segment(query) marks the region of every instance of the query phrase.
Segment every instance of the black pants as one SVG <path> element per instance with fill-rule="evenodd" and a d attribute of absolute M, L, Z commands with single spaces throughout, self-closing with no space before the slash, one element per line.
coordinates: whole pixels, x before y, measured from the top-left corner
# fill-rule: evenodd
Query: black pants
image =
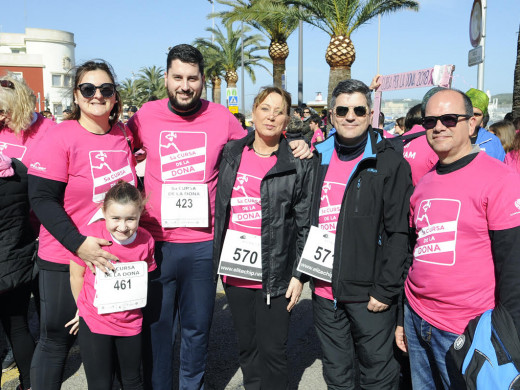
<path fill-rule="evenodd" d="M 40 298 L 40 338 L 31 363 L 32 390 L 60 390 L 62 381 L 63 372 L 69 351 L 75 340 L 75 336 L 69 334 L 69 328 L 65 328 L 65 324 L 71 320 L 76 315 L 76 305 L 70 288 L 70 273 L 59 271 L 40 269 L 39 276 Z"/>
<path fill-rule="evenodd" d="M 30 369 L 31 361 L 35 347 L 34 341 L 29 331 L 27 316 L 30 298 L 30 285 L 28 284 L 16 288 L 0 295 L 0 319 L 9 340 L 11 342 L 14 358 L 20 373 L 20 382 L 23 389 L 27 389 L 31 387 L 30 374 Z"/>
<path fill-rule="evenodd" d="M 286 354 L 290 314 L 287 310 L 288 300 L 283 296 L 272 298 L 269 307 L 263 295 L 262 290 L 242 288 L 226 285 L 225 290 L 227 298 L 232 314 L 234 326 L 238 336 L 239 350 L 239 361 L 243 374 L 245 390 L 286 390 L 288 382 L 288 367 Z"/>
<path fill-rule="evenodd" d="M 127 337 L 114 336 L 99 334 L 91 332 L 84 320 L 80 316 L 79 337 L 80 350 L 89 389 L 96 390 L 111 390 L 114 378 L 116 357 L 120 368 L 122 387 L 126 390 L 143 390 L 143 384 L 140 372 L 141 360 L 141 334 Z"/>
<path fill-rule="evenodd" d="M 329 390 L 356 389 L 355 376 L 355 355 L 358 359 L 360 375 L 359 381 L 361 389 L 397 389 L 399 384 L 399 365 L 394 354 L 394 335 L 396 324 L 396 305 L 391 305 L 388 310 L 376 313 L 372 312 L 367 309 L 368 302 L 352 303 L 338 303 L 336 312 L 332 301 L 313 294 L 313 308 L 315 328 L 320 341 L 323 354 L 323 374 Z"/>

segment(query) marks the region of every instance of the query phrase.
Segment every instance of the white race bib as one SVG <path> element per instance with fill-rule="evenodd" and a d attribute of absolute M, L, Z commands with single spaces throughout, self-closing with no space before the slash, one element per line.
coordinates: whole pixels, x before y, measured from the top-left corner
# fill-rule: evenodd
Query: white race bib
<path fill-rule="evenodd" d="M 261 236 L 254 235 L 233 230 L 227 230 L 226 236 L 220 258 L 218 273 L 224 275 L 255 281 L 262 281 L 262 268 L 261 245 Z"/>
<path fill-rule="evenodd" d="M 148 266 L 145 261 L 138 261 L 134 262 L 129 262 L 113 264 L 116 272 L 108 271 L 108 276 L 97 267 L 95 281 L 96 296 L 94 302 L 94 306 L 98 308 L 98 314 L 112 313 L 140 308 L 146 306 L 147 298 Z"/>
<path fill-rule="evenodd" d="M 301 272 L 324 281 L 331 282 L 334 257 L 335 234 L 330 233 L 315 226 L 311 226 L 297 270 Z"/>
<path fill-rule="evenodd" d="M 166 228 L 185 227 L 194 227 L 203 228 L 209 226 L 209 211 L 208 188 L 207 184 L 181 184 L 162 184 L 161 215 L 161 225 Z"/>

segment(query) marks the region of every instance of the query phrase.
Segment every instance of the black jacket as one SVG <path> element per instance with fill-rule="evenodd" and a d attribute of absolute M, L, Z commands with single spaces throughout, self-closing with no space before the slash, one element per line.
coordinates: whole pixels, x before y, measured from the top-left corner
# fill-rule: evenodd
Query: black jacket
<path fill-rule="evenodd" d="M 28 194 L 27 169 L 19 160 L 13 159 L 12 164 L 15 173 L 12 177 L 0 178 L 0 293 L 4 292 L 31 281 L 32 277 L 33 263 L 32 259 L 36 249 L 36 237 L 30 225 L 29 218 L 29 205 Z"/>
<path fill-rule="evenodd" d="M 369 126 L 368 138 L 362 158 L 350 176 L 343 199 L 337 224 L 332 281 L 333 295 L 339 301 L 368 301 L 371 296 L 383 303 L 388 304 L 395 302 L 402 289 L 410 257 L 408 253 L 409 225 L 409 201 L 413 190 L 410 167 L 403 157 L 397 153 L 385 139 Z M 322 187 L 332 154 L 335 147 L 335 135 L 315 146 L 320 158 L 316 159 L 317 177 L 314 192 L 312 224 L 318 227 L 318 216 Z"/>
<path fill-rule="evenodd" d="M 296 269 L 310 226 L 310 211 L 313 177 L 312 160 L 302 160 L 294 158 L 286 140 L 282 136 L 277 154 L 277 162 L 261 181 L 261 191 L 262 219 L 261 225 L 262 281 L 264 296 L 276 297 L 285 294 L 292 276 L 301 280 L 302 276 Z M 231 141 L 224 147 L 219 172 L 215 206 L 214 251 L 214 276 L 216 281 L 218 267 L 230 213 L 230 199 L 244 148 L 251 147 L 256 134 L 252 132 L 242 139 Z"/>

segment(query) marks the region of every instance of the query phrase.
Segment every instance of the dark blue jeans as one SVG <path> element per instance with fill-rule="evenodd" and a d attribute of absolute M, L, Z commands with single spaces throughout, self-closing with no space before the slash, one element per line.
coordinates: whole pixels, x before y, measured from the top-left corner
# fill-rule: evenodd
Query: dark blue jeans
<path fill-rule="evenodd" d="M 150 281 L 147 305 L 144 311 L 143 333 L 145 388 L 157 390 L 171 390 L 173 383 L 173 354 L 176 332 L 177 318 L 181 328 L 180 355 L 179 389 L 203 389 L 210 327 L 212 320 L 216 288 L 213 278 L 212 241 L 195 243 L 180 243 L 156 242 L 155 258 L 158 268 L 150 274 Z"/>
<path fill-rule="evenodd" d="M 405 307 L 405 321 L 404 325 L 408 346 L 413 390 L 466 389 L 466 385 L 457 378 L 456 372 L 456 368 L 449 354 L 449 349 L 455 340 L 460 335 L 438 329 L 423 319 L 406 304 Z"/>

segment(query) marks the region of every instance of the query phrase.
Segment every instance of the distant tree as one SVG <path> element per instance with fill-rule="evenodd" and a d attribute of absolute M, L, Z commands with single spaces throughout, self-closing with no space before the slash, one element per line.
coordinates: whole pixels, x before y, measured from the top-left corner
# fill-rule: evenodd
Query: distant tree
<path fill-rule="evenodd" d="M 204 72 L 207 85 L 208 81 L 211 85 L 212 91 L 212 102 L 220 104 L 221 102 L 221 77 L 223 77 L 225 73 L 221 55 L 213 50 L 208 48 L 209 47 L 205 45 L 201 45 L 196 43 L 195 45 L 201 52 L 203 54 L 205 66 Z"/>
<path fill-rule="evenodd" d="M 204 47 L 205 52 L 213 56 L 218 57 L 224 71 L 224 77 L 228 87 L 235 87 L 238 80 L 237 70 L 241 65 L 241 43 L 242 29 L 240 28 L 233 30 L 231 23 L 226 26 L 226 35 L 222 32 L 218 26 L 215 28 L 207 28 L 206 30 L 214 35 L 214 42 L 206 38 L 197 38 L 193 44 L 198 47 Z M 269 61 L 268 57 L 262 56 L 255 53 L 258 51 L 267 49 L 267 47 L 262 45 L 263 39 L 260 34 L 247 35 L 252 29 L 246 25 L 243 32 L 244 36 L 244 69 L 248 74 L 254 83 L 256 80 L 254 69 L 256 67 L 261 67 L 269 71 L 261 62 L 262 60 Z"/>
<path fill-rule="evenodd" d="M 150 98 L 150 97 L 154 96 L 160 99 L 167 97 L 167 92 L 164 83 L 164 69 L 155 65 L 150 67 L 142 67 L 138 74 L 137 84 L 140 91 L 141 97 L 144 101 L 141 103 L 147 102 Z"/>
<path fill-rule="evenodd" d="M 287 43 L 287 39 L 298 26 L 299 19 L 291 13 L 287 13 L 287 6 L 283 0 L 216 0 L 221 4 L 231 6 L 232 10 L 211 14 L 210 17 L 218 16 L 226 23 L 240 21 L 245 22 L 260 31 L 270 39 L 270 43 L 268 53 L 273 63 L 273 84 L 279 87 L 282 87 L 282 77 L 286 68 L 285 63 L 289 53 L 289 47 Z M 274 20 L 266 17 L 274 12 L 286 15 L 278 20 Z"/>
<path fill-rule="evenodd" d="M 137 81 L 130 78 L 126 78 L 128 79 L 123 80 L 119 87 L 119 91 L 123 104 L 124 105 L 129 106 L 133 105 L 140 106 L 141 97 L 140 96 L 140 90 Z"/>
<path fill-rule="evenodd" d="M 350 38 L 351 34 L 360 27 L 378 15 L 383 15 L 404 9 L 408 9 L 417 11 L 419 7 L 419 2 L 410 0 L 289 0 L 285 0 L 285 4 L 296 7 L 287 7 L 285 12 L 275 10 L 264 17 L 279 21 L 290 13 L 294 16 L 326 32 L 331 38 L 327 48 L 325 58 L 330 67 L 327 102 L 330 102 L 332 91 L 339 81 L 351 78 L 351 68 L 356 56 L 354 46 Z"/>
<path fill-rule="evenodd" d="M 517 56 L 515 70 L 514 74 L 513 97 L 513 116 L 515 119 L 520 117 L 520 26 L 519 29 L 517 43 Z"/>

